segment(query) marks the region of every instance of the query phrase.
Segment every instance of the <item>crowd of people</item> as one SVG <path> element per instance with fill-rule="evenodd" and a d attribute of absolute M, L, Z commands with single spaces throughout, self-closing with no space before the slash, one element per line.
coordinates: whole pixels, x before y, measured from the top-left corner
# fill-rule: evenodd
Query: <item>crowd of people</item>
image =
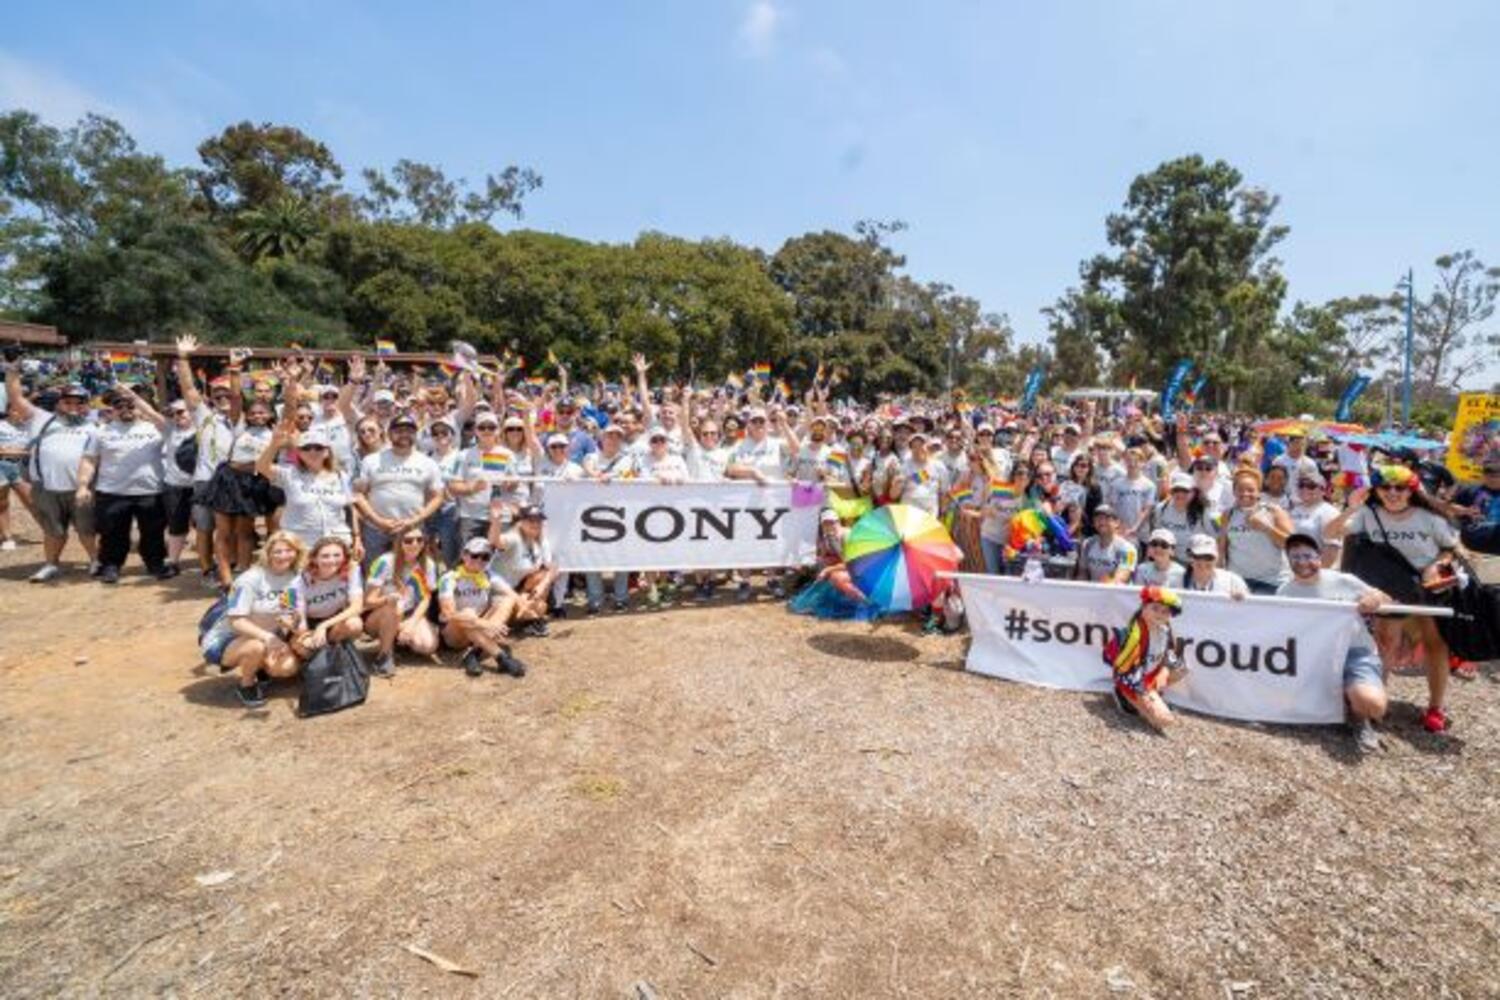
<path fill-rule="evenodd" d="M 264 704 L 266 679 L 292 676 L 318 648 L 362 637 L 374 647 L 373 671 L 389 675 L 403 650 L 422 656 L 453 649 L 470 675 L 526 673 L 514 643 L 548 635 L 548 623 L 581 602 L 584 615 L 710 597 L 722 585 L 748 600 L 756 575 L 774 599 L 795 582 L 788 572 L 658 573 L 571 576 L 558 570 L 549 542 L 545 484 L 554 480 L 820 482 L 831 496 L 818 543 L 818 574 L 856 611 L 863 599 L 842 565 L 840 540 L 847 520 L 874 506 L 901 502 L 946 520 L 970 571 L 1016 575 L 1030 573 L 1149 588 L 1141 635 L 1167 635 L 1176 590 L 1354 600 L 1368 613 L 1389 600 L 1381 586 L 1341 570 L 1343 548 L 1360 538 L 1401 555 L 1418 585 L 1436 588 L 1463 570 L 1467 550 L 1494 555 L 1500 513 L 1500 446 L 1485 461 L 1483 482 L 1460 490 L 1439 463 L 1403 448 L 1351 458 L 1333 439 L 1295 427 L 1268 439 L 1248 416 L 1193 412 L 1166 419 L 1133 406 L 978 404 L 920 399 L 834 400 L 830 384 L 818 381 L 799 399 L 751 378 L 713 387 L 650 384 L 650 364 L 637 355 L 633 384 L 570 385 L 566 367 L 540 386 L 503 367 L 461 366 L 459 371 L 399 372 L 356 356 L 339 368 L 300 354 L 257 368 L 251 351 L 234 350 L 223 373 L 209 379 L 193 367 L 197 341 L 182 336 L 163 400 L 142 384 L 82 378 L 65 364 L 7 360 L 0 438 L 0 546 L 11 547 L 9 496 L 26 505 L 43 532 L 43 563 L 30 578 L 40 585 L 60 578 L 67 539 L 75 535 L 101 585 L 117 583 L 133 546 L 147 572 L 166 580 L 182 572 L 187 558 L 224 603 L 201 638 L 203 656 L 233 675 L 246 706 Z M 1428 679 L 1427 730 L 1446 731 L 1448 677 L 1470 672 L 1429 618 L 1374 617 L 1372 634 L 1345 666 L 1349 706 L 1362 747 L 1379 743 L 1372 724 L 1385 710 L 1383 672 L 1395 660 L 1420 654 Z M 1116 672 L 1121 706 L 1160 726 L 1170 720 L 1156 693 L 1170 675 L 1131 663 Z M 925 626 L 931 632 L 954 622 L 935 601 Z"/>

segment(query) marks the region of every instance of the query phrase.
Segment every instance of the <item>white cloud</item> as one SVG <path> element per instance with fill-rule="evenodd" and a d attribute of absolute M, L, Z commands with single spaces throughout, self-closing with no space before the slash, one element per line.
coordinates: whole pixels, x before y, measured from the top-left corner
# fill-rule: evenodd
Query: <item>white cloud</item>
<path fill-rule="evenodd" d="M 72 125 L 84 114 L 91 111 L 123 119 L 120 109 L 62 76 L 0 50 L 0 110 L 31 110 L 49 124 L 61 127 Z"/>
<path fill-rule="evenodd" d="M 762 57 L 769 55 L 773 47 L 778 28 L 783 18 L 782 12 L 769 0 L 756 0 L 748 8 L 740 24 L 738 32 L 739 41 L 744 51 L 753 56 Z"/>

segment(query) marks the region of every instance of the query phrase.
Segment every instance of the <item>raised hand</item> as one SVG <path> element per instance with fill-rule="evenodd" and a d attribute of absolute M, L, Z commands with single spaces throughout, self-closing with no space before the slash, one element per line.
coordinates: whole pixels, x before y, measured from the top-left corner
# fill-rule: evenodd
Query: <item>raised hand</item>
<path fill-rule="evenodd" d="M 175 344 L 179 357 L 188 357 L 195 351 L 198 345 L 198 338 L 191 334 L 185 334 L 176 338 Z"/>
<path fill-rule="evenodd" d="M 632 364 L 639 375 L 645 375 L 649 370 L 651 366 L 642 353 L 637 353 L 632 356 Z"/>

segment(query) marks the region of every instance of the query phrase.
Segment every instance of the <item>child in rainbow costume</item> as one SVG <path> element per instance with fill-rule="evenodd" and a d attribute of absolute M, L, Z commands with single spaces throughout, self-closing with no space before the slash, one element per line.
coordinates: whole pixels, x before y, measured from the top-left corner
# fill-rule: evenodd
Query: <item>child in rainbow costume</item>
<path fill-rule="evenodd" d="M 1186 668 L 1179 658 L 1171 625 L 1171 619 L 1182 612 L 1182 602 L 1177 592 L 1158 586 L 1146 586 L 1140 592 L 1141 605 L 1123 629 L 1116 629 L 1113 636 L 1106 644 L 1103 655 L 1113 674 L 1113 692 L 1118 706 L 1127 714 L 1139 714 L 1156 730 L 1163 731 L 1176 720 L 1159 693 L 1185 676 Z"/>

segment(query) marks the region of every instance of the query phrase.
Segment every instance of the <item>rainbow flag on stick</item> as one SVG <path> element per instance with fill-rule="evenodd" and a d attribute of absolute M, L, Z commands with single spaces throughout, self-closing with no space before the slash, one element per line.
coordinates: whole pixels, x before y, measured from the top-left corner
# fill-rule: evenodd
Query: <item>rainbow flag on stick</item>
<path fill-rule="evenodd" d="M 1014 500 L 1019 497 L 1019 493 L 1013 484 L 997 480 L 991 480 L 989 486 L 989 496 L 991 500 Z"/>
<path fill-rule="evenodd" d="M 758 363 L 753 366 L 751 372 L 754 377 L 761 380 L 768 381 L 772 370 L 770 363 Z"/>
<path fill-rule="evenodd" d="M 387 356 L 394 355 L 397 349 L 397 345 L 393 340 L 375 340 L 376 355 L 381 356 Z"/>
<path fill-rule="evenodd" d="M 827 457 L 827 461 L 829 465 L 848 471 L 850 467 L 849 458 L 847 452 L 841 449 L 835 449 L 830 451 Z"/>
<path fill-rule="evenodd" d="M 511 457 L 507 452 L 484 452 L 481 456 L 481 464 L 485 472 L 503 474 L 509 472 Z"/>
<path fill-rule="evenodd" d="M 110 352 L 108 355 L 108 360 L 111 367 L 115 372 L 124 372 L 129 370 L 133 359 L 131 354 L 120 352 Z"/>
<path fill-rule="evenodd" d="M 963 485 L 949 492 L 949 500 L 951 504 L 962 504 L 971 501 L 974 496 L 971 486 L 967 485 Z"/>

